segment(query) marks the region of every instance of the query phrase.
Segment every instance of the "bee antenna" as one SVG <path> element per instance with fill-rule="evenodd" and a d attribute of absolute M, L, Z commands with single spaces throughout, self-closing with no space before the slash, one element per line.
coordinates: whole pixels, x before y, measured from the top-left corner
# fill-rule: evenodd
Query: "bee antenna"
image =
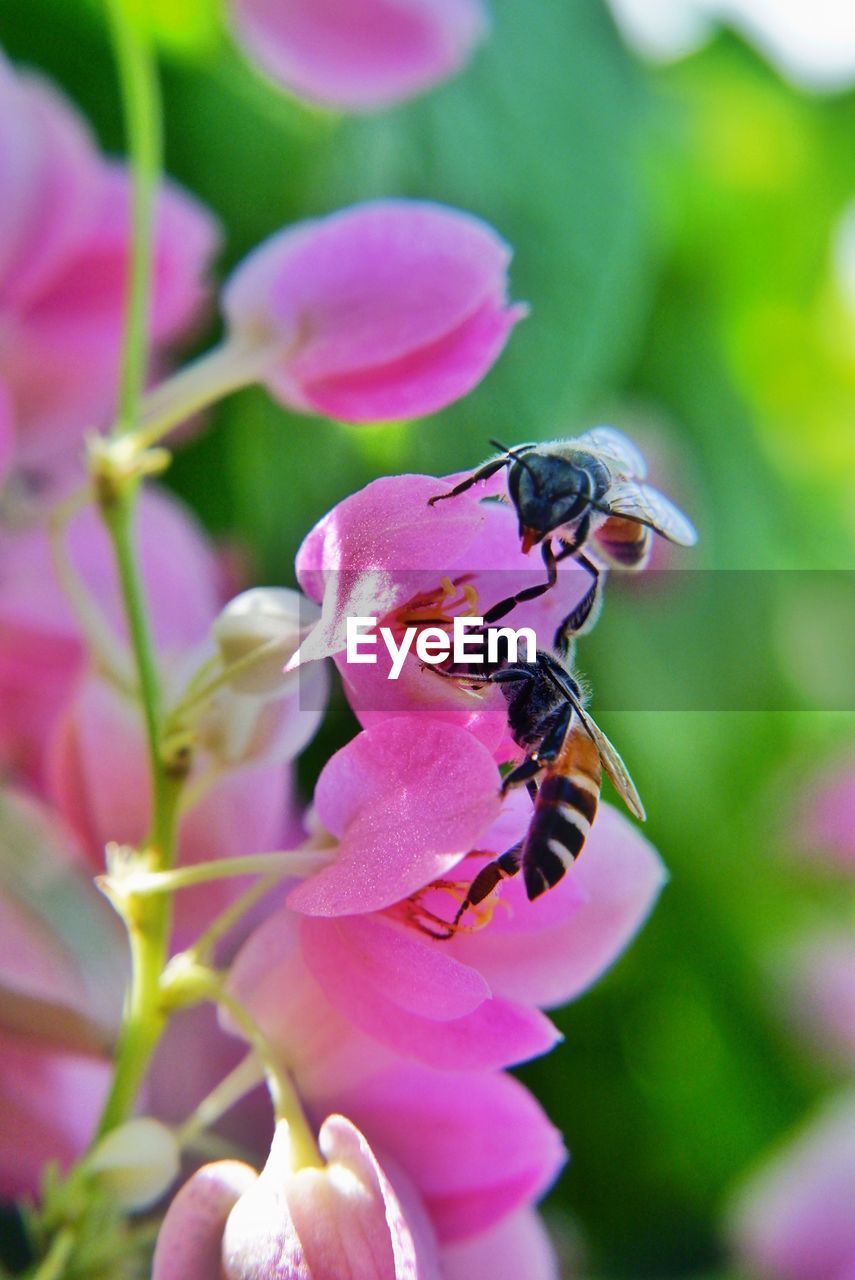
<path fill-rule="evenodd" d="M 487 443 L 503 452 L 509 458 L 520 465 L 531 477 L 537 492 L 541 489 L 538 477 L 532 469 L 527 463 L 522 455 L 513 449 L 494 439 L 490 439 Z"/>

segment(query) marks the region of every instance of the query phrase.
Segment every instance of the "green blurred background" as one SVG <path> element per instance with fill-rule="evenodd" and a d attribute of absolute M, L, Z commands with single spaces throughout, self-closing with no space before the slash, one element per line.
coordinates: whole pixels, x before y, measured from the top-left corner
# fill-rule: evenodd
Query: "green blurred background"
<path fill-rule="evenodd" d="M 429 196 L 481 214 L 514 244 L 513 293 L 533 306 L 496 369 L 471 397 L 431 421 L 360 430 L 291 416 L 254 390 L 223 404 L 206 433 L 182 448 L 168 479 L 216 534 L 246 549 L 255 582 L 292 583 L 294 552 L 307 529 L 333 502 L 379 474 L 400 470 L 451 471 L 479 463 L 492 435 L 510 442 L 569 433 L 608 419 L 648 444 L 661 479 L 700 524 L 702 545 L 673 563 L 713 570 L 774 569 L 753 629 L 752 663 L 777 710 L 605 711 L 601 720 L 631 763 L 651 816 L 647 832 L 666 858 L 672 880 L 640 940 L 602 984 L 558 1016 L 567 1044 L 524 1074 L 566 1135 L 574 1158 L 547 1205 L 574 1272 L 613 1276 L 713 1275 L 727 1270 L 720 1229 L 721 1211 L 736 1180 L 802 1115 L 830 1080 L 786 1032 L 775 991 L 776 956 L 805 923 L 846 909 L 832 885 L 816 885 L 787 858 L 786 789 L 852 738 L 853 715 L 815 711 L 830 663 L 851 695 L 852 632 L 815 614 L 804 570 L 851 568 L 855 525 L 855 320 L 834 268 L 834 243 L 841 216 L 855 193 L 855 94 L 809 97 L 796 91 L 733 33 L 722 32 L 700 52 L 666 69 L 645 68 L 623 47 L 603 0 L 494 0 L 495 33 L 466 74 L 422 101 L 368 120 L 338 120 L 292 103 L 256 76 L 226 41 L 211 0 L 151 0 L 151 18 L 162 55 L 168 171 L 215 209 L 227 230 L 221 272 L 282 223 L 373 195 Z M 696 652 L 693 680 L 709 674 L 710 698 L 686 691 L 687 705 L 716 707 L 716 692 L 737 675 L 728 612 L 681 608 L 679 573 L 641 624 L 638 591 L 611 590 L 604 623 L 579 649 L 595 690 L 659 674 Z M 88 116 L 108 151 L 122 151 L 122 131 L 110 54 L 95 0 L 1 0 L 0 42 L 13 58 L 39 66 L 61 83 Z M 304 786 L 352 727 L 340 702 L 303 766 Z"/>

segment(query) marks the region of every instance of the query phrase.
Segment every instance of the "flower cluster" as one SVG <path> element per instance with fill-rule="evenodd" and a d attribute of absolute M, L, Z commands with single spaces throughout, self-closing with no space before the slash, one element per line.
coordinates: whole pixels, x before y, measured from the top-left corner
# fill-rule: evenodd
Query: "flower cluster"
<path fill-rule="evenodd" d="M 736 1252 L 755 1274 L 773 1280 L 844 1280 L 855 1272 L 855 1224 L 851 1210 L 855 1186 L 855 941 L 850 920 L 848 926 L 827 925 L 801 938 L 780 967 L 786 976 L 787 1006 L 802 1042 L 844 1076 L 843 1086 L 753 1177 L 741 1191 L 732 1213 L 731 1231 Z M 821 773 L 799 796 L 792 823 L 801 860 L 845 882 L 852 877 L 855 822 L 855 767 L 849 755 Z"/>
<path fill-rule="evenodd" d="M 466 394 L 490 369 L 525 309 L 508 303 L 509 249 L 490 227 L 467 214 L 427 203 L 392 199 L 356 207 L 279 232 L 241 263 L 221 291 L 226 334 L 220 346 L 169 377 L 168 348 L 196 322 L 218 233 L 211 215 L 167 184 L 157 194 L 147 341 L 151 388 L 109 434 L 96 434 L 115 419 L 130 242 L 128 173 L 101 157 L 75 112 L 52 88 L 0 63 L 0 309 L 0 754 L 5 782 L 0 797 L 0 1196 L 30 1199 L 33 1247 L 54 1270 L 71 1258 L 76 1274 L 103 1275 L 130 1244 L 123 1215 L 161 1204 L 153 1280 L 302 1280 L 556 1276 L 556 1262 L 534 1207 L 564 1162 L 563 1142 L 531 1094 L 506 1071 L 551 1049 L 560 1037 L 546 1011 L 579 995 L 617 958 L 645 919 L 664 880 L 660 857 L 621 813 L 602 805 L 581 858 L 549 893 L 530 903 L 520 878 L 469 902 L 477 873 L 526 839 L 533 809 L 526 789 L 502 790 L 502 767 L 521 758 L 503 690 L 427 671 L 411 653 L 394 683 L 382 666 L 350 667 L 343 654 L 348 617 L 368 613 L 390 628 L 440 626 L 520 596 L 513 621 L 550 638 L 590 591 L 590 571 L 566 557 L 549 589 L 535 591 L 501 470 L 439 506 L 429 502 L 460 477 L 386 476 L 336 505 L 307 536 L 295 562 L 300 591 L 242 583 L 177 499 L 143 483 L 169 464 L 163 438 L 196 411 L 253 381 L 290 408 L 355 423 L 427 414 Z M 480 3 L 356 4 L 349 48 L 372 56 L 344 75 L 338 4 L 235 5 L 236 21 L 293 88 L 337 85 L 346 99 L 369 107 L 427 85 L 459 64 L 484 27 Z M 324 764 L 305 809 L 296 794 L 292 767 L 324 716 L 330 657 L 362 728 Z M 388 19 L 397 47 L 371 50 L 369 34 Z"/>

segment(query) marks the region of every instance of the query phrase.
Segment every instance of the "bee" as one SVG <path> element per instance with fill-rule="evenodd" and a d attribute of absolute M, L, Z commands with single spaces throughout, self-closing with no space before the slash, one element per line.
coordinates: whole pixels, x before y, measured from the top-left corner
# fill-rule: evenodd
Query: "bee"
<path fill-rule="evenodd" d="M 575 438 L 507 447 L 491 440 L 490 444 L 502 451 L 449 491 L 429 498 L 429 506 L 463 493 L 479 481 L 488 479 L 503 467 L 507 468 L 507 496 L 517 513 L 522 552 L 540 544 L 548 579 L 499 602 L 485 614 L 485 624 L 496 622 L 518 604 L 547 592 L 557 581 L 557 564 L 571 556 L 590 573 L 590 588 L 556 631 L 554 649 L 566 654 L 570 638 L 595 620 L 603 572 L 609 568 L 637 571 L 647 565 L 655 532 L 680 546 L 693 546 L 698 538 L 692 523 L 659 491 L 645 483 L 646 463 L 636 446 L 618 430 L 603 425 Z"/>
<path fill-rule="evenodd" d="M 466 911 L 482 902 L 502 880 L 522 872 L 528 899 L 533 900 L 556 885 L 581 852 L 597 813 L 603 770 L 610 779 L 633 815 L 642 822 L 646 816 L 639 794 L 620 755 L 586 710 L 586 697 L 577 679 L 550 653 L 538 649 L 534 663 L 499 663 L 495 668 L 472 673 L 449 668 L 439 673 L 467 685 L 500 684 L 507 703 L 509 728 L 514 741 L 526 752 L 524 760 L 502 780 L 502 794 L 525 783 L 534 801 L 533 813 L 525 838 L 479 871 L 446 934 L 452 937 Z"/>

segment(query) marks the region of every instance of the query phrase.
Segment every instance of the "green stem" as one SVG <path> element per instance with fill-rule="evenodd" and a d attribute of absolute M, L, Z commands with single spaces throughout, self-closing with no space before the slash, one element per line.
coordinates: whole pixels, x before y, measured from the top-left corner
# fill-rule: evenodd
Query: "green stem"
<path fill-rule="evenodd" d="M 132 982 L 116 1052 L 115 1069 L 110 1091 L 101 1117 L 95 1142 L 123 1122 L 131 1112 L 150 1061 L 166 1023 L 166 1016 L 160 1006 L 160 978 L 167 958 L 168 898 L 152 899 L 146 918 L 129 929 L 132 966 Z"/>
<path fill-rule="evenodd" d="M 102 506 L 102 513 L 111 538 L 120 580 L 120 584 L 138 676 L 145 724 L 150 770 L 154 791 L 153 801 L 154 807 L 153 836 L 163 822 L 157 817 L 163 806 L 164 782 L 159 743 L 160 687 L 153 642 L 148 622 L 143 589 L 134 551 L 134 493 L 125 492 L 117 494 L 114 501 Z"/>
<path fill-rule="evenodd" d="M 219 1003 L 228 1011 L 236 1025 L 247 1039 L 264 1066 L 276 1121 L 285 1120 L 290 1132 L 293 1166 L 295 1170 L 309 1166 L 320 1168 L 325 1167 L 325 1162 L 319 1151 L 314 1135 L 302 1107 L 298 1094 L 289 1074 L 280 1065 L 276 1052 L 249 1012 L 231 992 L 222 988 L 217 997 Z"/>
<path fill-rule="evenodd" d="M 203 355 L 154 389 L 142 400 L 139 427 L 135 434 L 135 440 L 140 451 L 158 443 L 172 428 L 231 393 L 259 381 L 270 365 L 277 348 L 269 342 L 259 339 L 253 342 L 229 340 Z"/>
<path fill-rule="evenodd" d="M 126 651 L 74 565 L 67 543 L 67 535 L 72 519 L 91 502 L 90 486 L 86 485 L 49 511 L 47 523 L 48 538 L 55 575 L 80 625 L 92 655 L 103 672 L 112 682 L 127 692 L 131 683 Z"/>
<path fill-rule="evenodd" d="M 133 179 L 132 252 L 123 343 L 119 414 L 113 433 L 115 437 L 136 429 L 148 356 L 148 320 L 151 288 L 154 202 L 161 169 L 160 103 L 155 62 L 145 41 L 128 14 L 127 0 L 106 0 L 112 27 L 124 109 Z M 114 483 L 99 490 L 100 508 L 112 542 L 137 675 L 145 725 L 152 790 L 152 822 L 149 842 L 141 856 L 150 870 L 163 870 L 172 864 L 181 778 L 167 773 L 160 756 L 160 683 L 140 574 L 134 550 L 134 512 L 139 479 L 115 477 Z M 112 1085 L 99 1123 L 98 1138 L 123 1121 L 130 1113 L 166 1020 L 160 999 L 160 978 L 168 956 L 171 921 L 171 899 L 159 896 L 141 901 L 127 920 L 132 960 L 132 980 L 117 1048 Z"/>
<path fill-rule="evenodd" d="M 132 210 L 132 251 L 125 317 L 118 417 L 114 431 L 121 434 L 135 429 L 147 365 L 149 316 L 151 292 L 155 202 L 161 167 L 161 110 L 156 65 L 149 48 L 138 27 L 129 17 L 127 0 L 106 0 L 111 26 L 121 89 L 129 156 L 133 177 Z"/>
<path fill-rule="evenodd" d="M 217 943 L 231 931 L 242 918 L 278 884 L 281 878 L 279 874 L 272 874 L 261 878 L 219 914 L 199 936 L 188 950 L 192 958 L 198 962 L 203 963 L 207 961 Z"/>
<path fill-rule="evenodd" d="M 133 873 L 130 879 L 112 886 L 108 880 L 107 887 L 114 887 L 118 895 L 130 893 L 135 897 L 171 895 L 178 890 L 205 884 L 215 880 L 246 876 L 305 877 L 315 873 L 330 863 L 334 856 L 334 850 L 301 850 L 268 852 L 198 863 L 189 866 L 159 871 Z"/>
<path fill-rule="evenodd" d="M 265 1071 L 255 1052 L 251 1050 L 243 1060 L 208 1094 L 176 1132 L 176 1139 L 182 1148 L 191 1146 L 200 1133 L 213 1125 L 240 1100 L 265 1079 Z"/>
<path fill-rule="evenodd" d="M 32 1274 L 32 1280 L 62 1280 L 75 1245 L 76 1238 L 75 1233 L 71 1228 L 66 1228 L 55 1237 L 47 1254 L 41 1263 Z"/>
<path fill-rule="evenodd" d="M 165 723 L 165 733 L 180 728 L 188 713 L 203 705 L 220 689 L 232 683 L 235 678 L 249 671 L 283 648 L 282 639 L 276 637 L 259 645 L 206 679 L 197 672 L 174 706 L 168 712 Z M 213 671 L 216 659 L 205 664 L 209 671 Z M 284 687 L 287 677 L 283 670 L 282 681 Z M 294 650 L 298 648 L 299 641 L 295 640 Z"/>

